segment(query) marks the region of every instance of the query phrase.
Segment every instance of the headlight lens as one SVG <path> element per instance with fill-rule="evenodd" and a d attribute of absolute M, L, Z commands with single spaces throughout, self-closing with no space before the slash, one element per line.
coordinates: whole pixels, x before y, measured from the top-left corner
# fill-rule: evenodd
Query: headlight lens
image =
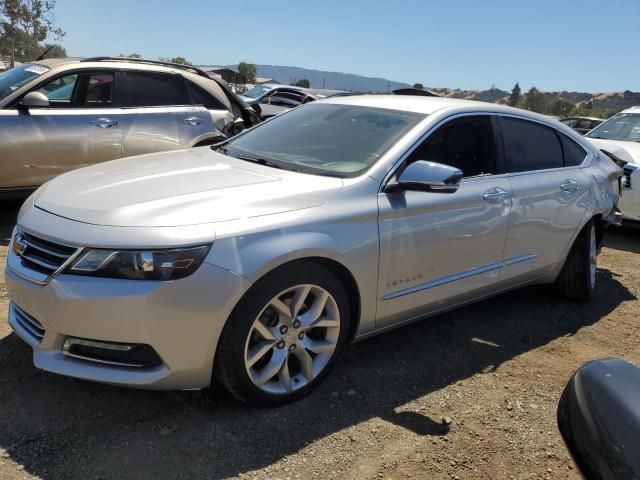
<path fill-rule="evenodd" d="M 195 272 L 203 262 L 210 248 L 210 245 L 176 249 L 139 251 L 123 250 L 87 249 L 66 269 L 65 273 L 79 275 L 137 280 L 160 280 L 164 281 L 180 279 L 188 276 Z"/>

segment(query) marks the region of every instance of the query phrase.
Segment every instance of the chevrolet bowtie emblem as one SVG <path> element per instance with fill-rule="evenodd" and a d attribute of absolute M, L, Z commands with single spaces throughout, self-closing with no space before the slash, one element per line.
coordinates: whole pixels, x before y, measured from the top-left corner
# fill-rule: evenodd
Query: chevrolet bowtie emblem
<path fill-rule="evenodd" d="M 12 248 L 13 252 L 18 256 L 23 256 L 24 252 L 27 247 L 26 243 L 24 243 L 23 238 L 21 234 L 17 234 L 14 240 Z"/>

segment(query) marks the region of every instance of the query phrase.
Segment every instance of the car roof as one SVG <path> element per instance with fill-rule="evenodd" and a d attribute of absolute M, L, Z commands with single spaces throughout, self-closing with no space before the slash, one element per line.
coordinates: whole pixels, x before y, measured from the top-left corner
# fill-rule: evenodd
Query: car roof
<path fill-rule="evenodd" d="M 385 94 L 386 95 L 365 95 L 339 96 L 321 100 L 318 103 L 360 106 L 404 111 L 430 115 L 441 110 L 451 110 L 462 113 L 473 113 L 480 112 L 505 114 L 533 120 L 560 129 L 573 136 L 573 129 L 558 121 L 547 116 L 530 111 L 499 104 L 470 100 L 440 97 L 409 96 Z"/>
<path fill-rule="evenodd" d="M 178 73 L 189 76 L 201 76 L 194 71 L 189 70 L 190 66 L 173 66 L 143 59 L 113 58 L 72 58 L 53 58 L 30 62 L 27 63 L 41 65 L 53 69 L 63 70 L 80 66 L 87 69 L 102 68 L 106 67 L 111 68 L 155 71 Z"/>
<path fill-rule="evenodd" d="M 568 117 L 563 117 L 562 116 L 561 121 L 572 119 L 582 119 L 598 121 L 604 121 L 604 119 L 596 117 L 580 116 L 570 116 Z"/>
<path fill-rule="evenodd" d="M 476 101 L 459 99 L 438 97 L 390 95 L 364 95 L 342 96 L 334 97 L 324 100 L 323 103 L 327 103 L 381 108 L 399 110 L 426 114 L 430 114 L 445 108 L 460 107 L 473 107 L 480 110 L 487 109 L 494 107 L 500 107 L 499 105 Z M 523 110 L 517 110 L 519 113 Z"/>
<path fill-rule="evenodd" d="M 640 106 L 633 106 L 633 107 L 626 109 L 620 112 L 621 113 L 640 113 Z"/>

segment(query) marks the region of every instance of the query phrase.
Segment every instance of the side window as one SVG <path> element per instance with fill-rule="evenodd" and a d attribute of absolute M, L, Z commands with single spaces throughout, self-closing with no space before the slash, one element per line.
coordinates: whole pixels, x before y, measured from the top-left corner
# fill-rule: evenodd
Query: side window
<path fill-rule="evenodd" d="M 561 140 L 564 157 L 564 167 L 577 166 L 582 164 L 586 156 L 586 151 L 579 145 L 564 134 L 559 134 Z"/>
<path fill-rule="evenodd" d="M 126 86 L 126 99 L 124 103 L 126 107 L 145 107 L 166 106 L 189 105 L 186 85 L 184 79 L 178 75 L 148 72 L 144 72 L 128 71 L 125 76 Z"/>
<path fill-rule="evenodd" d="M 521 172 L 564 167 L 563 154 L 560 141 L 552 128 L 530 121 L 505 117 L 501 117 L 501 122 L 508 172 Z"/>
<path fill-rule="evenodd" d="M 497 169 L 492 125 L 490 116 L 479 116 L 475 117 L 465 117 L 453 120 L 442 126 L 428 137 L 409 157 L 408 163 L 420 160 L 425 160 L 448 165 L 462 170 L 464 177 L 501 173 Z"/>
<path fill-rule="evenodd" d="M 112 106 L 113 102 L 113 97 L 114 77 L 113 73 L 94 73 L 86 76 L 86 93 L 83 107 L 88 107 L 107 108 Z"/>
<path fill-rule="evenodd" d="M 51 107 L 65 108 L 69 108 L 73 106 L 73 98 L 74 93 L 77 89 L 76 86 L 78 83 L 78 74 L 68 74 L 70 75 L 61 76 L 39 88 L 37 91 L 44 94 L 49 100 Z"/>
<path fill-rule="evenodd" d="M 200 87 L 189 81 L 186 82 L 188 86 L 191 100 L 189 103 L 193 105 L 201 105 L 208 109 L 219 110 L 227 110 L 223 103 Z"/>

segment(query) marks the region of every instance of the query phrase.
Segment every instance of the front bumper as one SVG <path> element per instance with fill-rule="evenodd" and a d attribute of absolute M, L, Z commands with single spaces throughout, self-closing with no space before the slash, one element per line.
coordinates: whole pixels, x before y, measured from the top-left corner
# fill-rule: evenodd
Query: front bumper
<path fill-rule="evenodd" d="M 206 387 L 210 382 L 216 346 L 224 324 L 232 309 L 248 286 L 246 278 L 205 263 L 190 277 L 170 282 L 125 280 L 85 277 L 60 274 L 44 285 L 38 285 L 16 274 L 10 266 L 17 258 L 9 251 L 7 268 L 5 273 L 6 285 L 12 305 L 9 312 L 9 322 L 15 333 L 32 346 L 35 366 L 47 371 L 77 378 L 117 385 L 154 389 L 191 389 Z M 70 357 L 63 353 L 64 342 L 71 337 L 107 342 L 150 345 L 162 360 L 161 364 L 147 368 L 115 366 Z M 19 312 L 27 314 L 41 326 L 42 333 L 25 323 Z"/>

